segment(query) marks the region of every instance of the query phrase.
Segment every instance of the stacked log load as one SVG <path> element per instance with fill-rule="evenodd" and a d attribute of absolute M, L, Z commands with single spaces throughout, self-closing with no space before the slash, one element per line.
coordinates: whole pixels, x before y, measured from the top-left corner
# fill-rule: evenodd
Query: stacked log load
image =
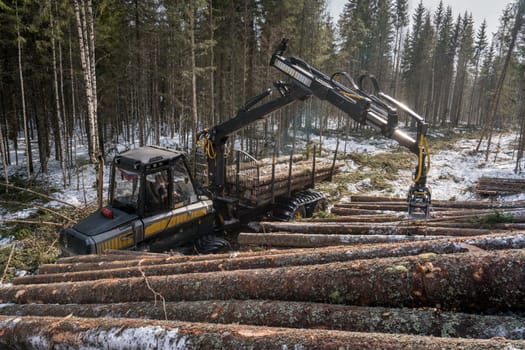
<path fill-rule="evenodd" d="M 143 349 L 147 348 L 234 349 L 318 348 L 373 349 L 525 349 L 525 236 L 522 230 L 525 203 L 467 202 L 435 202 L 430 220 L 408 220 L 404 209 L 396 209 L 399 199 L 353 197 L 349 203 L 337 203 L 331 211 L 342 210 L 337 216 L 307 220 L 295 223 L 261 223 L 261 233 L 239 233 L 240 250 L 234 253 L 197 256 L 187 256 L 133 252 L 108 252 L 103 255 L 62 258 L 55 264 L 42 265 L 37 274 L 16 278 L 12 285 L 0 287 L 0 348 L 110 348 Z M 278 235 L 298 237 L 291 241 L 271 239 Z M 333 241 L 314 244 L 323 237 L 329 237 Z"/>
<path fill-rule="evenodd" d="M 304 155 L 296 155 L 290 160 L 290 156 L 279 157 L 274 160 L 267 158 L 251 163 L 240 163 L 238 167 L 234 165 L 229 165 L 227 170 L 226 183 L 228 189 L 233 193 L 230 194 L 256 206 L 271 202 L 273 198 L 285 195 L 290 191 L 297 191 L 312 187 L 312 184 L 320 182 L 328 179 L 343 168 L 344 162 L 334 162 L 333 159 L 322 158 L 306 160 Z"/>
<path fill-rule="evenodd" d="M 499 196 L 512 195 L 521 193 L 525 193 L 525 179 L 515 178 L 484 177 L 481 177 L 478 181 L 475 189 L 478 194 L 482 196 Z"/>

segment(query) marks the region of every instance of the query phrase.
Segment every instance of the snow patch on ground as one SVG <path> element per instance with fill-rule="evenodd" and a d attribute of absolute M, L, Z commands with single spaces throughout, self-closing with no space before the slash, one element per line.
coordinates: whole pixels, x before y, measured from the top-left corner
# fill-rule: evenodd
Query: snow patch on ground
<path fill-rule="evenodd" d="M 483 176 L 489 176 L 513 178 L 524 178 L 523 174 L 513 173 L 516 166 L 514 146 L 517 137 L 512 133 L 504 133 L 493 138 L 492 152 L 486 162 L 485 157 L 486 141 L 481 143 L 479 152 L 475 151 L 479 139 L 466 139 L 451 143 L 449 149 L 432 154 L 432 144 L 430 140 L 431 166 L 428 176 L 428 184 L 432 192 L 433 199 L 446 200 L 461 200 L 478 199 L 473 190 L 478 179 Z M 96 202 L 95 175 L 93 167 L 89 165 L 80 166 L 72 175 L 70 184 L 64 187 L 62 172 L 57 161 L 51 159 L 48 163 L 49 172 L 46 176 L 41 175 L 40 179 L 48 183 L 50 187 L 58 190 L 51 195 L 57 200 L 48 201 L 45 205 L 51 207 L 62 207 L 65 202 L 75 206 L 82 206 Z M 337 149 L 338 153 L 353 152 L 372 155 L 381 152 L 393 151 L 399 147 L 397 142 L 379 135 L 374 135 L 368 138 L 358 137 L 348 137 L 345 141 L 334 137 L 310 138 L 315 142 L 322 142 L 323 149 L 333 152 Z M 371 194 L 404 197 L 412 183 L 413 169 L 407 169 L 399 172 L 396 180 L 391 183 L 392 191 L 375 191 L 369 178 L 355 183 L 347 183 L 348 191 L 356 194 L 365 192 Z M 36 211 L 36 207 L 11 213 L 0 207 L 0 219 L 24 219 Z M 9 166 L 8 171 L 10 175 L 18 174 L 23 176 L 25 169 L 25 158 L 23 149 L 18 152 L 19 166 Z M 88 158 L 86 146 L 81 145 L 76 148 L 77 153 L 76 157 L 86 163 Z M 163 139 L 161 144 L 175 149 L 178 145 L 175 139 Z M 358 167 L 353 161 L 347 160 L 342 171 L 354 170 Z M 111 151 L 115 154 L 130 148 L 130 145 L 116 145 Z M 106 165 L 104 182 L 106 195 L 110 169 Z M 505 197 L 508 201 L 525 199 L 525 194 Z M 0 246 L 9 241 L 0 241 Z M 414 155 L 414 168 L 417 162 Z M 13 154 L 10 159 L 16 159 Z"/>
<path fill-rule="evenodd" d="M 474 189 L 478 179 L 482 177 L 525 178 L 523 173 L 515 174 L 516 162 L 516 153 L 513 146 L 516 138 L 514 134 L 507 133 L 494 138 L 488 160 L 485 160 L 486 140 L 481 143 L 478 152 L 475 152 L 479 139 L 466 139 L 451 143 L 449 149 L 432 154 L 432 144 L 430 140 L 431 163 L 427 181 L 432 193 L 432 198 L 440 200 L 466 200 L 479 199 Z M 354 183 L 347 184 L 348 191 L 357 193 L 366 192 L 373 195 L 387 195 L 404 198 L 412 182 L 413 169 L 407 169 L 399 172 L 396 180 L 390 183 L 394 190 L 387 193 L 383 191 L 375 191 L 371 186 L 370 178 Z M 350 141 L 347 152 L 360 152 L 374 154 L 381 152 L 388 152 L 400 146 L 390 139 L 371 139 L 366 140 L 358 139 Z M 335 150 L 337 140 L 326 138 L 324 144 L 325 149 Z M 520 200 L 525 199 L 525 194 L 504 197 L 508 200 Z M 355 164 L 348 164 L 343 170 L 355 169 Z M 414 169 L 417 160 L 414 155 Z M 340 143 L 338 152 L 342 152 Z"/>

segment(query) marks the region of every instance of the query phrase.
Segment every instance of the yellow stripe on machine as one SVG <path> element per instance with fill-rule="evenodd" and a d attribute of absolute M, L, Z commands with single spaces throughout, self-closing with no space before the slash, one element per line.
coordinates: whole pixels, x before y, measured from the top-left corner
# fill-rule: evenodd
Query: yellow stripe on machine
<path fill-rule="evenodd" d="M 127 247 L 131 246 L 133 243 L 133 237 L 131 232 L 125 232 L 120 235 L 109 240 L 97 244 L 97 253 L 100 254 L 108 250 L 118 250 Z"/>
<path fill-rule="evenodd" d="M 208 213 L 207 208 L 201 208 L 199 209 L 164 218 L 160 220 L 145 227 L 145 236 L 147 237 L 171 227 L 188 222 L 196 218 L 202 217 Z"/>
<path fill-rule="evenodd" d="M 185 223 L 200 217 L 205 216 L 208 212 L 208 207 L 201 207 L 196 209 L 188 211 L 185 208 L 185 211 L 175 215 L 171 215 L 163 218 L 146 226 L 144 232 L 145 237 L 148 237 L 172 227 Z M 117 250 L 129 247 L 134 244 L 132 231 L 127 231 L 109 240 L 97 244 L 97 253 L 100 254 L 107 250 Z"/>

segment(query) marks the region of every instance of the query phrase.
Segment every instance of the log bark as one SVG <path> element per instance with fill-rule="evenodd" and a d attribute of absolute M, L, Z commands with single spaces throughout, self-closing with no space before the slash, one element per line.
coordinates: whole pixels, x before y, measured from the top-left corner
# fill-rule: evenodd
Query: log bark
<path fill-rule="evenodd" d="M 316 330 L 245 326 L 241 325 L 223 325 L 152 320 L 137 320 L 117 318 L 88 319 L 71 317 L 67 318 L 45 317 L 5 317 L 0 317 L 0 344 L 5 348 L 13 349 L 30 348 L 35 349 L 64 348 L 72 349 L 99 348 L 125 348 L 130 350 L 152 348 L 161 350 L 177 348 L 192 349 L 236 349 L 247 348 L 266 349 L 305 348 L 312 349 L 347 348 L 351 344 L 352 349 L 404 349 L 410 348 L 439 349 L 474 349 L 478 350 L 510 348 L 517 349 L 525 347 L 525 342 L 519 340 L 443 338 L 403 335 L 399 334 L 395 335 L 324 330 Z"/>
<path fill-rule="evenodd" d="M 403 220 L 406 216 L 402 214 L 384 214 L 368 215 L 359 215 L 337 216 L 328 217 L 324 218 L 322 217 L 316 218 L 306 219 L 302 222 L 314 223 L 319 222 L 364 222 L 373 223 L 390 222 L 394 222 Z"/>
<path fill-rule="evenodd" d="M 176 263 L 159 264 L 144 266 L 133 266 L 114 269 L 93 270 L 63 273 L 29 275 L 13 279 L 12 283 L 16 285 L 83 281 L 110 278 L 120 278 L 182 274 L 187 273 L 240 270 L 323 264 L 332 262 L 414 255 L 431 252 L 438 254 L 453 253 L 470 251 L 466 246 L 459 241 L 450 242 L 446 241 L 430 241 L 428 242 L 413 242 L 402 245 L 397 244 L 388 244 L 353 247 L 333 247 L 326 249 L 315 249 L 295 251 L 284 250 L 278 253 L 267 256 L 247 256 L 234 258 L 230 257 L 222 259 Z M 415 236 L 409 240 L 418 240 Z M 296 235 L 291 235 L 296 238 L 301 238 Z M 365 239 L 371 239 L 368 235 Z M 400 238 L 406 240 L 406 236 Z M 326 238 L 325 234 L 321 238 Z"/>
<path fill-rule="evenodd" d="M 489 234 L 498 232 L 496 230 L 486 229 L 463 228 L 449 227 L 433 227 L 425 225 L 418 225 L 418 226 L 402 223 L 396 225 L 390 224 L 374 224 L 340 223 L 319 223 L 297 222 L 260 222 L 260 230 L 263 232 L 284 231 L 305 234 L 321 234 L 344 235 L 366 235 L 370 234 L 385 235 L 408 235 L 412 236 L 416 235 L 431 236 L 476 236 Z"/>
<path fill-rule="evenodd" d="M 385 210 L 377 209 L 374 210 L 370 209 L 362 209 L 335 207 L 335 206 L 330 209 L 330 213 L 337 215 L 345 216 L 364 215 L 383 215 L 385 214 Z M 408 216 L 408 206 L 406 206 L 404 211 Z"/>
<path fill-rule="evenodd" d="M 69 256 L 71 257 L 61 257 L 58 261 L 63 264 L 76 263 L 84 263 L 88 262 L 101 263 L 108 261 L 120 261 L 118 260 L 126 261 L 146 259 L 161 258 L 174 258 L 181 257 L 181 255 L 175 255 L 160 253 L 153 253 L 138 251 L 130 251 L 122 250 L 118 251 L 112 250 L 108 250 L 102 255 L 92 254 Z"/>
<path fill-rule="evenodd" d="M 353 245 L 364 244 L 387 243 L 398 242 L 396 243 L 416 241 L 433 240 L 447 237 L 431 236 L 426 236 L 388 235 L 380 235 L 368 234 L 364 235 L 352 234 L 322 234 L 291 232 L 272 232 L 270 233 L 240 233 L 238 236 L 238 243 L 242 246 L 248 246 L 252 245 L 268 247 L 283 247 L 306 248 L 316 248 L 341 245 Z"/>
<path fill-rule="evenodd" d="M 349 198 L 351 202 L 405 202 L 406 204 L 406 198 L 397 197 L 381 196 L 359 195 L 353 195 Z"/>
<path fill-rule="evenodd" d="M 446 207 L 451 208 L 474 209 L 504 208 L 521 208 L 525 207 L 525 201 L 495 201 L 483 200 L 475 201 L 477 200 L 461 201 L 439 200 L 432 200 L 432 207 Z M 406 198 L 377 196 L 366 196 L 356 195 L 351 197 L 351 202 L 340 202 L 335 205 L 340 206 L 345 206 L 361 203 L 375 203 L 379 204 L 383 203 L 390 204 L 406 204 Z"/>
<path fill-rule="evenodd" d="M 402 202 L 396 203 L 397 202 L 385 203 L 378 203 L 367 202 L 363 203 L 336 203 L 332 209 L 332 213 L 334 213 L 334 209 L 337 210 L 350 208 L 351 209 L 377 210 L 386 211 L 407 211 L 408 205 L 406 202 L 400 203 Z M 431 209 L 435 209 L 434 207 Z"/>
<path fill-rule="evenodd" d="M 39 271 L 38 275 L 55 274 L 66 275 L 74 272 L 113 270 L 125 268 L 132 269 L 140 264 L 145 272 L 149 275 L 148 267 L 169 264 L 183 264 L 190 263 L 195 266 L 200 263 L 210 266 L 214 260 L 217 266 L 221 266 L 220 270 L 229 267 L 222 261 L 246 261 L 247 265 L 238 265 L 237 268 L 262 268 L 266 260 L 273 261 L 273 265 L 265 265 L 265 267 L 285 266 L 277 261 L 283 257 L 305 257 L 296 263 L 287 263 L 291 265 L 314 264 L 318 262 L 313 258 L 317 255 L 320 263 L 369 258 L 393 256 L 416 255 L 422 252 L 451 253 L 457 251 L 446 248 L 451 244 L 457 245 L 459 250 L 463 244 L 487 250 L 520 249 L 525 248 L 525 233 L 511 233 L 510 234 L 492 235 L 467 238 L 454 238 L 446 237 L 436 241 L 430 240 L 426 242 L 408 242 L 401 245 L 397 243 L 389 244 L 376 244 L 369 246 L 348 247 L 348 246 L 311 249 L 269 249 L 262 251 L 254 251 L 236 252 L 229 254 L 222 254 L 198 256 L 171 257 L 164 259 L 152 259 L 148 260 L 105 262 L 100 263 L 48 264 L 45 271 Z M 264 245 L 270 242 L 261 241 L 261 234 L 255 234 L 246 244 Z M 297 245 L 306 245 L 300 241 L 297 241 L 298 234 L 285 234 L 294 239 Z M 257 264 L 252 265 L 248 262 L 256 260 Z M 344 252 L 344 258 L 336 256 Z M 240 236 L 249 237 L 248 233 Z M 276 236 L 273 232 L 269 237 Z M 371 236 L 363 238 L 370 240 Z M 354 240 L 359 237 L 351 236 Z M 18 279 L 12 281 L 17 284 Z M 379 253 L 386 250 L 388 253 Z M 392 240 L 392 235 L 387 238 Z M 30 278 L 25 276 L 20 279 Z"/>
<path fill-rule="evenodd" d="M 291 302 L 260 300 L 214 300 L 210 301 L 180 302 L 142 302 L 107 304 L 70 304 L 66 305 L 46 304 L 4 305 L 0 306 L 0 315 L 69 317 L 70 315 L 85 318 L 102 318 L 106 317 L 168 320 L 188 322 L 195 322 L 312 329 L 326 329 L 359 332 L 395 333 L 430 336 L 486 339 L 497 337 L 516 340 L 525 339 L 523 328 L 525 318 L 516 316 L 482 315 L 440 311 L 435 309 L 406 309 L 336 305 L 304 302 Z"/>
<path fill-rule="evenodd" d="M 481 177 L 478 181 L 476 188 L 476 192 L 481 195 L 506 195 L 510 194 L 521 193 L 525 191 L 525 180 L 521 179 L 517 179 L 486 177 Z"/>
<path fill-rule="evenodd" d="M 158 300 L 160 295 L 166 301 L 229 299 L 260 299 L 319 302 L 368 306 L 403 307 L 439 307 L 445 310 L 477 311 L 482 310 L 525 310 L 525 263 L 525 250 L 503 250 L 492 252 L 481 252 L 440 255 L 426 254 L 417 256 L 332 263 L 320 265 L 177 275 L 140 278 L 113 279 L 94 281 L 37 285 L 8 286 L 0 289 L 0 303 L 104 303 Z"/>
<path fill-rule="evenodd" d="M 252 186 L 258 186 L 269 185 L 272 181 L 287 181 L 289 177 L 289 169 L 288 164 L 280 164 L 275 170 L 274 176 L 272 176 L 272 166 L 270 165 L 259 168 L 259 176 L 254 178 L 250 170 L 247 172 L 247 176 L 242 181 L 248 183 Z M 292 170 L 292 179 L 300 177 L 311 177 L 313 164 L 310 162 L 301 162 L 293 165 Z M 318 160 L 315 165 L 315 174 L 318 175 L 330 173 L 332 167 L 332 163 L 326 163 Z M 341 164 L 336 164 L 334 170 L 336 171 L 343 166 Z M 240 171 L 240 177 L 244 174 Z"/>
<path fill-rule="evenodd" d="M 524 213 L 525 213 L 523 209 L 503 209 L 499 210 L 489 209 L 467 209 L 465 210 L 451 210 L 441 211 L 435 214 L 431 214 L 431 218 L 427 220 L 427 222 L 450 221 L 479 221 L 491 215 L 494 215 L 495 213 L 513 216 L 515 222 L 524 222 Z"/>
<path fill-rule="evenodd" d="M 218 260 L 229 259 L 236 257 L 249 257 L 270 256 L 276 254 L 282 254 L 282 250 L 271 249 L 262 251 L 234 251 L 229 253 L 198 255 L 174 255 L 164 254 L 165 257 L 153 258 L 133 259 L 119 260 L 113 261 L 111 255 L 94 255 L 82 255 L 59 259 L 55 264 L 44 264 L 39 266 L 38 273 L 43 274 L 65 273 L 72 272 L 86 271 L 110 269 L 116 269 L 125 267 L 144 266 L 180 263 Z M 296 249 L 294 252 L 304 251 L 304 249 Z"/>

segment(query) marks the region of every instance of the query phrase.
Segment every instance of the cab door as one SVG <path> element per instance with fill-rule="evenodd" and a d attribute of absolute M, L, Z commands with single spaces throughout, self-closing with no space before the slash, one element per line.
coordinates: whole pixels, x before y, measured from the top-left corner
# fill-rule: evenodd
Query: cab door
<path fill-rule="evenodd" d="M 213 209 L 212 202 L 208 200 L 202 201 L 198 199 L 192 181 L 182 157 L 177 159 L 167 168 L 147 173 L 145 177 L 145 190 L 144 217 L 142 221 L 144 225 L 144 239 L 150 239 L 154 237 L 164 238 L 178 236 L 174 241 L 190 241 L 197 237 L 203 226 L 213 227 L 207 217 L 213 216 Z"/>

